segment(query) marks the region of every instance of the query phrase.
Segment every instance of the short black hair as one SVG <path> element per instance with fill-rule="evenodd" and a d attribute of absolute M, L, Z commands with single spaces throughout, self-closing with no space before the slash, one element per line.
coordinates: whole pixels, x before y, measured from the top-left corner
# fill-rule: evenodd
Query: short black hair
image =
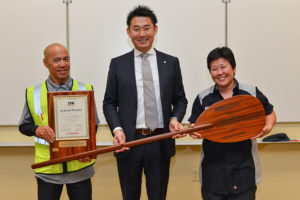
<path fill-rule="evenodd" d="M 233 70 L 234 68 L 235 70 L 236 64 L 235 60 L 234 55 L 231 49 L 227 47 L 219 47 L 214 49 L 208 54 L 207 61 L 207 66 L 210 72 L 210 66 L 211 62 L 220 58 L 224 58 L 226 60 L 231 64 Z"/>
<path fill-rule="evenodd" d="M 152 22 L 154 26 L 157 24 L 157 18 L 153 11 L 148 7 L 147 6 L 139 5 L 136 7 L 128 14 L 127 19 L 127 25 L 129 28 L 131 24 L 131 20 L 135 17 L 150 17 Z"/>

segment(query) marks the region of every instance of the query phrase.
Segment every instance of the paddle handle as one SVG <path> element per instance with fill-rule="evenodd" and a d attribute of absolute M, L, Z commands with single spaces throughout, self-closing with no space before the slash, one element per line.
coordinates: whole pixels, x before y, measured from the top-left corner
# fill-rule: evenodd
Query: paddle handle
<path fill-rule="evenodd" d="M 31 166 L 32 169 L 34 169 L 60 163 L 69 161 L 74 160 L 85 157 L 90 157 L 109 152 L 114 151 L 115 151 L 122 148 L 123 147 L 131 147 L 143 144 L 162 140 L 170 138 L 177 134 L 185 134 L 194 132 L 211 127 L 213 125 L 209 124 L 203 124 L 205 125 L 200 125 L 193 128 L 189 128 L 179 131 L 166 133 L 157 135 L 150 137 L 145 138 L 124 143 L 123 145 L 119 145 L 106 147 L 99 149 L 94 150 L 81 153 L 68 156 L 60 158 L 33 164 Z"/>

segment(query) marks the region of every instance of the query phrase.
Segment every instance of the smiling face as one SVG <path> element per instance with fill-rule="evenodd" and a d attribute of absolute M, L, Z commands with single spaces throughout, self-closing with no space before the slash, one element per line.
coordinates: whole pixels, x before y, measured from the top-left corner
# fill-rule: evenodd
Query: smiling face
<path fill-rule="evenodd" d="M 128 35 L 131 39 L 136 49 L 144 53 L 145 53 L 151 49 L 154 39 L 155 36 L 157 32 L 157 26 L 153 24 L 150 17 L 133 17 L 130 24 L 130 27 L 127 28 L 127 33 Z"/>
<path fill-rule="evenodd" d="M 217 58 L 219 59 L 213 60 L 210 64 L 210 73 L 213 80 L 217 85 L 220 90 L 225 89 L 230 89 L 234 87 L 234 77 L 236 70 L 236 68 L 233 69 L 233 67 L 231 65 L 226 59 L 222 58 Z"/>
<path fill-rule="evenodd" d="M 51 80 L 55 83 L 59 85 L 65 83 L 68 79 L 68 77 L 70 69 L 70 58 L 67 49 L 63 46 L 58 44 L 54 44 L 47 47 L 44 52 L 45 56 L 43 60 L 43 62 L 45 66 L 49 71 Z"/>

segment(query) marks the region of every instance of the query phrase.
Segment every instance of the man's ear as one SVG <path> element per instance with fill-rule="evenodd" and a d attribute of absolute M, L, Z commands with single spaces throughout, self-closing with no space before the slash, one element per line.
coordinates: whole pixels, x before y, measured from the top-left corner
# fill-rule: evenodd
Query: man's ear
<path fill-rule="evenodd" d="M 130 38 L 130 30 L 128 26 L 126 30 L 127 32 L 127 34 Z"/>
<path fill-rule="evenodd" d="M 155 35 L 156 35 L 158 30 L 158 26 L 156 24 L 154 27 Z"/>
<path fill-rule="evenodd" d="M 43 63 L 46 68 L 48 68 L 48 66 L 46 58 L 43 58 Z"/>

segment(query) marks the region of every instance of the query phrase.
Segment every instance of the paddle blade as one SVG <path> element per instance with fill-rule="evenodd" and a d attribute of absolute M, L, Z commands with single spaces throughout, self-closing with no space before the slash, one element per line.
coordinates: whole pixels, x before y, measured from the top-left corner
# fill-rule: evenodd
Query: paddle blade
<path fill-rule="evenodd" d="M 256 98 L 252 96 L 248 95 L 240 95 L 217 102 L 204 111 L 198 118 L 195 124 L 195 126 L 206 124 L 212 124 L 211 127 L 204 130 L 197 131 L 204 138 L 212 141 L 224 143 L 236 142 L 246 140 L 251 138 L 259 134 L 262 130 L 265 125 L 266 118 L 264 109 L 260 101 Z"/>

